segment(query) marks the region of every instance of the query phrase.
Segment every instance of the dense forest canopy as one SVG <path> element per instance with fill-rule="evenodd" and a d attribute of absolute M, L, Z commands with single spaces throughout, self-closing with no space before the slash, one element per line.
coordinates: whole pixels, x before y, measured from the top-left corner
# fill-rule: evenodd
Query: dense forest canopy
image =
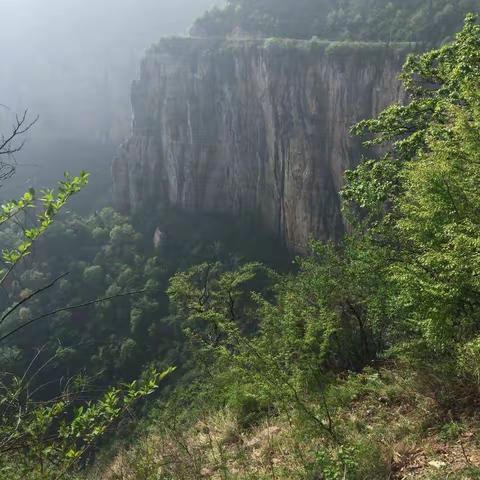
<path fill-rule="evenodd" d="M 214 8 L 197 20 L 193 29 L 193 34 L 221 36 L 231 34 L 238 28 L 241 32 L 270 37 L 310 38 L 317 35 L 320 39 L 364 41 L 415 41 L 436 44 L 451 39 L 453 34 L 460 28 L 466 13 L 480 11 L 480 6 L 477 0 L 348 0 L 229 0 L 224 8 Z"/>

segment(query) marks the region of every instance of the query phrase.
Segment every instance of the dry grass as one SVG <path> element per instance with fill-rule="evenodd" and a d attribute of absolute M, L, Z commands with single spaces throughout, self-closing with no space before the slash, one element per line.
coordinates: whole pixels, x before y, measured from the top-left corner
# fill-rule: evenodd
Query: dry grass
<path fill-rule="evenodd" d="M 348 472 L 344 479 L 385 480 L 429 479 L 436 480 L 480 480 L 480 423 L 474 414 L 451 422 L 448 418 L 448 413 L 441 410 L 435 399 L 435 395 L 424 381 L 414 377 L 410 372 L 385 371 L 380 373 L 368 373 L 340 382 L 330 393 L 329 398 L 337 398 L 338 404 L 333 410 L 338 433 L 357 453 L 355 472 Z M 158 425 L 154 433 L 139 440 L 136 447 L 128 451 L 121 451 L 102 472 L 87 478 L 103 480 L 233 480 L 292 479 L 319 480 L 325 478 L 312 465 L 318 462 L 317 451 L 327 452 L 333 463 L 339 458 L 338 447 L 326 441 L 309 426 L 303 425 L 294 414 L 267 418 L 260 424 L 244 432 L 230 412 L 222 411 L 199 420 L 188 431 Z"/>

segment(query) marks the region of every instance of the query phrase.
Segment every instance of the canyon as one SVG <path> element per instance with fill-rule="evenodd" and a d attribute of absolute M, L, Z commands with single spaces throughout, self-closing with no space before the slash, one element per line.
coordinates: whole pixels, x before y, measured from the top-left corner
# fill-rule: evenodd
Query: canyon
<path fill-rule="evenodd" d="M 113 163 L 114 193 L 117 206 L 121 212 L 134 212 L 154 204 L 196 212 L 218 213 L 253 218 L 293 250 L 303 251 L 311 238 L 338 240 L 346 229 L 340 207 L 340 194 L 345 171 L 359 164 L 364 153 L 360 139 L 349 135 L 350 127 L 359 120 L 374 116 L 392 102 L 401 101 L 405 95 L 397 78 L 408 49 L 407 45 L 355 44 L 280 39 L 200 38 L 164 38 L 149 49 L 141 65 L 139 78 L 132 86 L 133 123 L 131 136 L 121 147 Z"/>

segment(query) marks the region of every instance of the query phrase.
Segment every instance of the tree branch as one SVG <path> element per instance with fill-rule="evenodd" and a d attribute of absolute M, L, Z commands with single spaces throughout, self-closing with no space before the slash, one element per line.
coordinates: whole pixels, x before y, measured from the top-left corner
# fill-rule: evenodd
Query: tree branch
<path fill-rule="evenodd" d="M 35 291 L 31 294 L 19 302 L 15 305 L 2 316 L 0 320 L 0 325 L 2 325 L 6 319 L 20 307 L 26 303 L 34 297 L 51 288 L 60 280 L 69 275 L 69 271 L 56 278 L 49 284 Z"/>
<path fill-rule="evenodd" d="M 5 137 L 4 135 L 0 136 L 0 157 L 12 157 L 14 154 L 19 152 L 25 146 L 25 140 L 21 140 L 18 144 L 17 140 L 31 129 L 37 122 L 39 118 L 38 114 L 31 122 L 28 118 L 28 110 L 25 110 L 22 115 L 15 115 L 15 123 L 13 124 L 11 133 Z M 0 161 L 0 180 L 6 179 L 12 176 L 15 171 L 15 165 L 12 161 L 8 162 L 4 161 Z M 2 107 L 9 108 L 0 104 Z"/>
<path fill-rule="evenodd" d="M 0 155 L 10 155 L 19 151 L 23 147 L 24 143 L 23 141 L 19 146 L 11 146 L 12 141 L 16 138 L 26 133 L 38 122 L 39 116 L 37 115 L 34 120 L 29 122 L 27 118 L 28 114 L 28 110 L 25 110 L 21 116 L 16 115 L 15 125 L 13 125 L 11 134 L 7 137 L 2 136 L 0 142 Z"/>
<path fill-rule="evenodd" d="M 79 304 L 61 308 L 55 310 L 41 315 L 32 319 L 16 328 L 8 333 L 0 337 L 0 343 L 4 341 L 8 338 L 29 326 L 36 322 L 48 317 L 64 312 L 75 310 L 98 304 L 111 300 L 124 297 L 138 295 L 145 293 L 150 290 L 146 290 L 133 291 L 102 298 L 99 298 L 94 300 Z"/>

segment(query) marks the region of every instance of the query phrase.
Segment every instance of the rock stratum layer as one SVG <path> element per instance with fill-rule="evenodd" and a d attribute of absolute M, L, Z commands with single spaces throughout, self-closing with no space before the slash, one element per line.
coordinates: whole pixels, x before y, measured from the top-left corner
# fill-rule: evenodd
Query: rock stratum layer
<path fill-rule="evenodd" d="M 339 196 L 345 171 L 359 163 L 362 151 L 359 139 L 353 138 L 348 133 L 350 126 L 359 120 L 376 114 L 388 104 L 403 97 L 397 76 L 405 54 L 396 49 L 369 45 L 352 46 L 319 42 L 259 40 L 179 39 L 164 39 L 149 50 L 141 66 L 140 78 L 133 84 L 132 97 L 134 119 L 132 136 L 121 148 L 113 166 L 116 202 L 122 211 L 145 209 L 151 202 L 192 211 L 225 213 L 240 216 L 255 215 L 260 222 L 292 248 L 302 249 L 311 237 L 337 239 L 344 231 Z"/>

